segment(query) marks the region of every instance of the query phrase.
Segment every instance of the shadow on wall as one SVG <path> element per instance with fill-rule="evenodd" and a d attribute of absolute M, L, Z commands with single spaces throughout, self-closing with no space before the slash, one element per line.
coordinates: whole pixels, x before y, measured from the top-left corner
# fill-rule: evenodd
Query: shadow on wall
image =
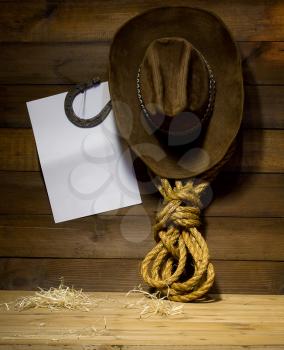
<path fill-rule="evenodd" d="M 237 138 L 237 146 L 234 154 L 222 171 L 222 187 L 218 181 L 218 177 L 213 184 L 214 196 L 219 197 L 228 195 L 233 192 L 240 190 L 241 187 L 246 186 L 246 182 L 251 176 L 253 172 L 257 172 L 261 167 L 263 150 L 263 144 L 262 121 L 261 114 L 262 116 L 261 106 L 257 89 L 257 83 L 253 73 L 250 68 L 251 64 L 251 60 L 255 60 L 262 52 L 257 46 L 249 56 L 242 61 L 244 84 L 244 92 L 246 85 L 255 86 L 256 92 L 254 96 L 254 101 L 247 100 L 246 92 L 244 97 L 244 115 L 242 125 Z M 248 133 L 246 125 L 250 125 L 254 124 L 250 120 L 259 118 L 257 123 L 258 129 L 258 133 Z M 245 112 L 246 110 L 253 111 L 256 115 L 255 117 Z M 257 145 L 257 154 L 255 151 L 255 145 Z M 252 103 L 254 107 L 251 108 Z"/>
<path fill-rule="evenodd" d="M 213 197 L 213 201 L 221 201 L 231 195 L 233 202 L 234 194 L 240 191 L 245 192 L 247 187 L 250 186 L 250 179 L 255 171 L 256 173 L 261 167 L 263 151 L 262 113 L 260 100 L 257 87 L 257 83 L 253 73 L 250 68 L 252 60 L 256 59 L 262 52 L 258 46 L 249 56 L 244 59 L 242 63 L 244 82 L 244 91 L 246 91 L 246 85 L 255 86 L 254 100 L 249 100 L 245 92 L 244 106 L 244 113 L 242 125 L 238 135 L 236 149 L 232 157 L 228 162 L 212 184 Z M 218 272 L 212 290 L 212 291 L 219 294 L 223 292 L 218 285 Z M 202 231 L 205 238 L 210 228 L 207 223 L 205 217 L 203 217 L 203 227 Z M 254 133 L 247 132 L 248 128 L 254 128 L 255 123 L 253 121 L 258 120 L 257 124 L 258 132 Z M 218 213 L 218 215 L 222 216 L 222 213 Z M 248 114 L 246 111 L 250 111 Z"/>

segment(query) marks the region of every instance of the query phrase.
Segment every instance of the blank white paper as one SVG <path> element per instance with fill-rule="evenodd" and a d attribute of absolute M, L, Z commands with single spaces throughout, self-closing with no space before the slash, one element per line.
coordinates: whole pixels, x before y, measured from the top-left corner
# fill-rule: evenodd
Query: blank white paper
<path fill-rule="evenodd" d="M 92 128 L 80 128 L 72 124 L 65 115 L 64 104 L 66 93 L 56 95 L 28 102 L 27 106 L 31 121 L 43 174 L 55 222 L 60 222 L 142 203 L 130 153 L 130 152 L 120 138 L 115 123 L 113 112 L 111 111 L 105 120 L 97 126 Z M 90 89 L 76 98 L 73 105 L 76 114 L 88 118 L 98 113 L 110 99 L 107 81 L 96 87 Z"/>

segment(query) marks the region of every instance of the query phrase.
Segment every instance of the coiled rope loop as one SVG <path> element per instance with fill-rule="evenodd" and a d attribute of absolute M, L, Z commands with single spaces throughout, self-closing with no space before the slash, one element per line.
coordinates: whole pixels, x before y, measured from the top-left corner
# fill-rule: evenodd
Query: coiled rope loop
<path fill-rule="evenodd" d="M 154 235 L 157 245 L 147 254 L 142 263 L 141 268 L 141 273 L 145 281 L 151 286 L 158 289 L 162 292 L 167 295 L 170 300 L 182 302 L 186 302 L 201 298 L 210 288 L 214 281 L 214 270 L 213 266 L 209 261 L 209 254 L 207 245 L 197 228 L 200 224 L 200 210 L 201 206 L 200 195 L 206 188 L 208 184 L 204 182 L 195 185 L 193 181 L 189 180 L 184 184 L 180 181 L 175 181 L 175 185 L 173 188 L 167 179 L 162 179 L 158 188 L 164 199 L 163 205 L 156 217 L 156 222 L 153 227 Z M 190 262 L 194 266 L 194 271 L 188 277 L 188 266 Z"/>

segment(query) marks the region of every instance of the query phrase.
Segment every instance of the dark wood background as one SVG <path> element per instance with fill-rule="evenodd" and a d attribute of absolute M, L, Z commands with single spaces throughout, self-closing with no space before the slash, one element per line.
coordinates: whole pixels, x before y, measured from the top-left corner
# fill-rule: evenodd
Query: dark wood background
<path fill-rule="evenodd" d="M 165 0 L 45 1 L 0 1 L 0 128 L 0 289 L 33 289 L 38 286 L 45 287 L 58 285 L 59 277 L 64 276 L 66 283 L 94 291 L 104 290 L 125 291 L 139 283 L 139 262 L 153 244 L 150 228 L 159 200 L 158 194 L 143 195 L 143 205 L 59 224 L 54 224 L 40 168 L 25 102 L 68 90 L 73 83 L 85 81 L 96 75 L 107 77 L 108 52 L 114 32 L 128 19 L 146 9 L 166 5 L 192 5 L 212 10 L 224 19 L 238 42 L 243 59 L 243 68 L 245 87 L 245 107 L 240 150 L 237 155 L 226 167 L 213 187 L 214 201 L 204 213 L 204 230 L 217 272 L 217 277 L 214 290 L 229 293 L 251 293 L 278 294 L 284 292 L 284 234 L 283 230 L 284 198 L 284 152 L 284 1 L 278 0 L 208 0 L 174 1 Z M 138 167 L 139 172 L 144 172 L 143 167 Z"/>

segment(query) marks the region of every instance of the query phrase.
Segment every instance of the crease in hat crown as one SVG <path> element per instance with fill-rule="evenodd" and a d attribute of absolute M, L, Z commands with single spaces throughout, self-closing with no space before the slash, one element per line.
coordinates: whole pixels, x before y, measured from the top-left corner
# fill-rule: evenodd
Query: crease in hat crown
<path fill-rule="evenodd" d="M 214 106 L 215 88 L 215 83 L 212 70 L 208 63 L 199 51 L 192 46 L 187 40 L 177 37 L 168 37 L 154 40 L 147 49 L 144 57 L 138 71 L 137 80 L 137 95 L 144 115 L 151 126 L 155 129 L 165 134 L 169 134 L 171 137 L 168 141 L 168 146 L 175 145 L 186 144 L 195 139 L 199 136 L 201 127 L 205 128 L 205 123 L 212 112 Z M 184 138 L 177 138 L 182 134 Z M 176 141 L 172 138 L 176 136 Z"/>

